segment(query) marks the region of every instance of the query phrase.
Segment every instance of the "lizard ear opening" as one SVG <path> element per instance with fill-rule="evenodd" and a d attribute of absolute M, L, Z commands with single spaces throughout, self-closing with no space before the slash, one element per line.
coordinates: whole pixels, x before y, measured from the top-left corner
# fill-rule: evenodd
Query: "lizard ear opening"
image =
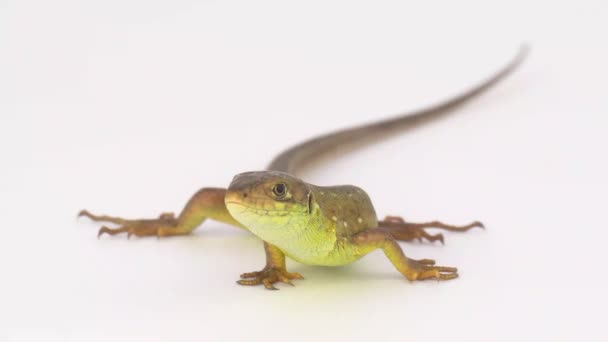
<path fill-rule="evenodd" d="M 312 214 L 313 201 L 313 197 L 312 192 L 309 192 L 308 195 L 308 211 L 309 215 Z"/>

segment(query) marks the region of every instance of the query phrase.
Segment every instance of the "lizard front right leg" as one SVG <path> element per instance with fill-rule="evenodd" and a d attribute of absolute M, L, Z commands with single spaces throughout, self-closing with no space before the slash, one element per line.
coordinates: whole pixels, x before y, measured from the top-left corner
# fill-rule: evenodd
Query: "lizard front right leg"
<path fill-rule="evenodd" d="M 203 188 L 192 196 L 178 217 L 176 218 L 173 213 L 163 213 L 156 219 L 143 219 L 131 220 L 109 216 L 100 216 L 94 215 L 83 209 L 78 216 L 84 216 L 96 221 L 109 222 L 121 225 L 116 228 L 110 228 L 103 225 L 98 232 L 98 237 L 104 234 L 114 235 L 121 233 L 127 233 L 128 238 L 132 235 L 139 236 L 155 236 L 159 237 L 163 236 L 182 235 L 189 234 L 207 218 L 222 222 L 242 228 L 245 228 L 230 215 L 225 205 L 224 200 L 226 190 L 219 188 Z"/>

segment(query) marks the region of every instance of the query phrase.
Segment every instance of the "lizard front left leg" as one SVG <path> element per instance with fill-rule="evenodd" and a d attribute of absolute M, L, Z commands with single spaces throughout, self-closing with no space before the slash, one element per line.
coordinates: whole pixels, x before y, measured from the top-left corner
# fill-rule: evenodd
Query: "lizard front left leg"
<path fill-rule="evenodd" d="M 104 234 L 114 235 L 121 233 L 127 233 L 128 238 L 132 235 L 139 236 L 155 236 L 159 237 L 189 234 L 206 219 L 209 218 L 232 225 L 243 228 L 245 228 L 229 214 L 225 206 L 224 199 L 226 190 L 219 188 L 203 188 L 192 196 L 178 217 L 176 218 L 173 213 L 163 213 L 156 219 L 140 219 L 132 220 L 109 216 L 100 216 L 92 214 L 86 210 L 82 210 L 78 215 L 87 217 L 94 221 L 109 222 L 121 225 L 117 228 L 110 228 L 103 225 L 98 232 L 98 237 Z"/>
<path fill-rule="evenodd" d="M 286 283 L 293 286 L 292 279 L 304 279 L 299 273 L 291 273 L 286 271 L 286 262 L 284 253 L 274 245 L 264 242 L 264 247 L 266 254 L 266 266 L 260 271 L 241 274 L 241 280 L 237 281 L 238 284 L 250 286 L 263 284 L 266 289 L 273 290 L 278 290 L 273 284 L 280 282 Z"/>
<path fill-rule="evenodd" d="M 382 249 L 387 257 L 398 271 L 410 281 L 430 279 L 445 280 L 453 279 L 458 277 L 457 268 L 441 266 L 435 266 L 435 261 L 428 259 L 417 260 L 406 257 L 401 248 L 392 235 L 383 228 L 375 228 L 366 230 L 357 234 L 352 237 L 352 243 L 358 246 L 362 252 L 368 253 L 378 248 Z"/>
<path fill-rule="evenodd" d="M 410 241 L 416 239 L 419 241 L 425 239 L 431 242 L 436 241 L 440 241 L 443 245 L 444 241 L 444 238 L 442 234 L 430 234 L 424 229 L 433 228 L 456 232 L 464 232 L 475 227 L 485 228 L 481 222 L 476 221 L 466 225 L 459 226 L 446 224 L 438 221 L 434 221 L 422 223 L 415 223 L 407 222 L 402 218 L 398 216 L 386 216 L 384 220 L 378 222 L 379 227 L 383 228 L 392 234 L 395 239 L 402 241 Z"/>

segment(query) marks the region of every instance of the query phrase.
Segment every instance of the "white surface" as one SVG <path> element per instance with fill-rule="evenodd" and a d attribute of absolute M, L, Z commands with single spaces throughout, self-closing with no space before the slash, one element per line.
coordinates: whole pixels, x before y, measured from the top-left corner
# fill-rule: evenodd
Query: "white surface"
<path fill-rule="evenodd" d="M 506 1 L 408 2 L 375 2 L 366 6 L 350 3 L 307 2 L 297 5 L 278 2 L 18 1 L 0 3 L 0 207 L 2 211 L 0 242 L 0 341 L 81 341 L 360 340 L 382 337 L 388 341 L 605 340 L 607 233 L 606 221 L 607 67 L 605 1 Z M 406 254 L 460 267 L 462 277 L 456 281 L 409 283 L 400 277 L 380 251 L 344 268 L 314 268 L 290 262 L 289 268 L 308 277 L 295 287 L 273 292 L 235 285 L 239 273 L 259 269 L 264 262 L 260 243 L 245 233 L 210 221 L 189 237 L 126 240 L 124 236 L 96 240 L 97 225 L 74 217 L 80 208 L 129 217 L 154 217 L 162 211 L 178 211 L 191 194 L 201 186 L 226 186 L 235 173 L 262 168 L 282 148 L 314 134 L 431 104 L 478 81 L 509 60 L 522 40 L 532 43 L 533 53 L 522 69 L 490 93 L 446 120 L 343 156 L 301 176 L 318 184 L 354 183 L 368 190 L 380 214 L 400 214 L 411 220 L 439 219 L 460 224 L 480 218 L 489 228 L 464 234 L 446 234 L 446 245 L 404 244 Z"/>

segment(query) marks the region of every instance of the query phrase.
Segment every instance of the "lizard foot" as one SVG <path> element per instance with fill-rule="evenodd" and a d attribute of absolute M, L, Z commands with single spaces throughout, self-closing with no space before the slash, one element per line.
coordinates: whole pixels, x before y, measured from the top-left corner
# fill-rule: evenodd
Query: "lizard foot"
<path fill-rule="evenodd" d="M 408 267 L 404 274 L 408 280 L 412 281 L 417 280 L 433 279 L 442 280 L 448 280 L 458 278 L 457 268 L 453 267 L 435 266 L 435 261 L 430 259 L 415 260 L 408 258 Z"/>
<path fill-rule="evenodd" d="M 271 290 L 278 290 L 273 284 L 281 282 L 294 286 L 291 280 L 296 279 L 304 279 L 303 276 L 298 273 L 293 273 L 287 272 L 285 268 L 271 267 L 266 266 L 262 271 L 241 274 L 241 280 L 237 281 L 237 284 L 249 286 L 263 284 L 266 289 Z"/>
<path fill-rule="evenodd" d="M 163 213 L 156 219 L 143 219 L 131 220 L 115 217 L 102 215 L 100 216 L 92 214 L 86 210 L 82 210 L 78 215 L 78 217 L 87 217 L 93 221 L 104 222 L 109 222 L 121 225 L 116 228 L 111 228 L 104 226 L 101 227 L 98 232 L 98 239 L 102 234 L 114 235 L 122 233 L 127 233 L 128 238 L 134 235 L 139 237 L 144 236 L 157 236 L 157 237 L 173 235 L 177 235 L 181 233 L 178 229 L 177 221 L 173 213 Z"/>
<path fill-rule="evenodd" d="M 458 232 L 464 232 L 475 227 L 485 228 L 481 222 L 477 221 L 462 226 L 450 225 L 437 221 L 422 223 L 414 223 L 406 222 L 403 218 L 396 216 L 386 216 L 384 220 L 379 222 L 379 226 L 386 229 L 395 239 L 402 241 L 410 241 L 415 239 L 421 242 L 424 239 L 430 242 L 439 241 L 444 245 L 444 238 L 442 234 L 430 234 L 424 230 L 430 228 L 434 228 Z"/>

